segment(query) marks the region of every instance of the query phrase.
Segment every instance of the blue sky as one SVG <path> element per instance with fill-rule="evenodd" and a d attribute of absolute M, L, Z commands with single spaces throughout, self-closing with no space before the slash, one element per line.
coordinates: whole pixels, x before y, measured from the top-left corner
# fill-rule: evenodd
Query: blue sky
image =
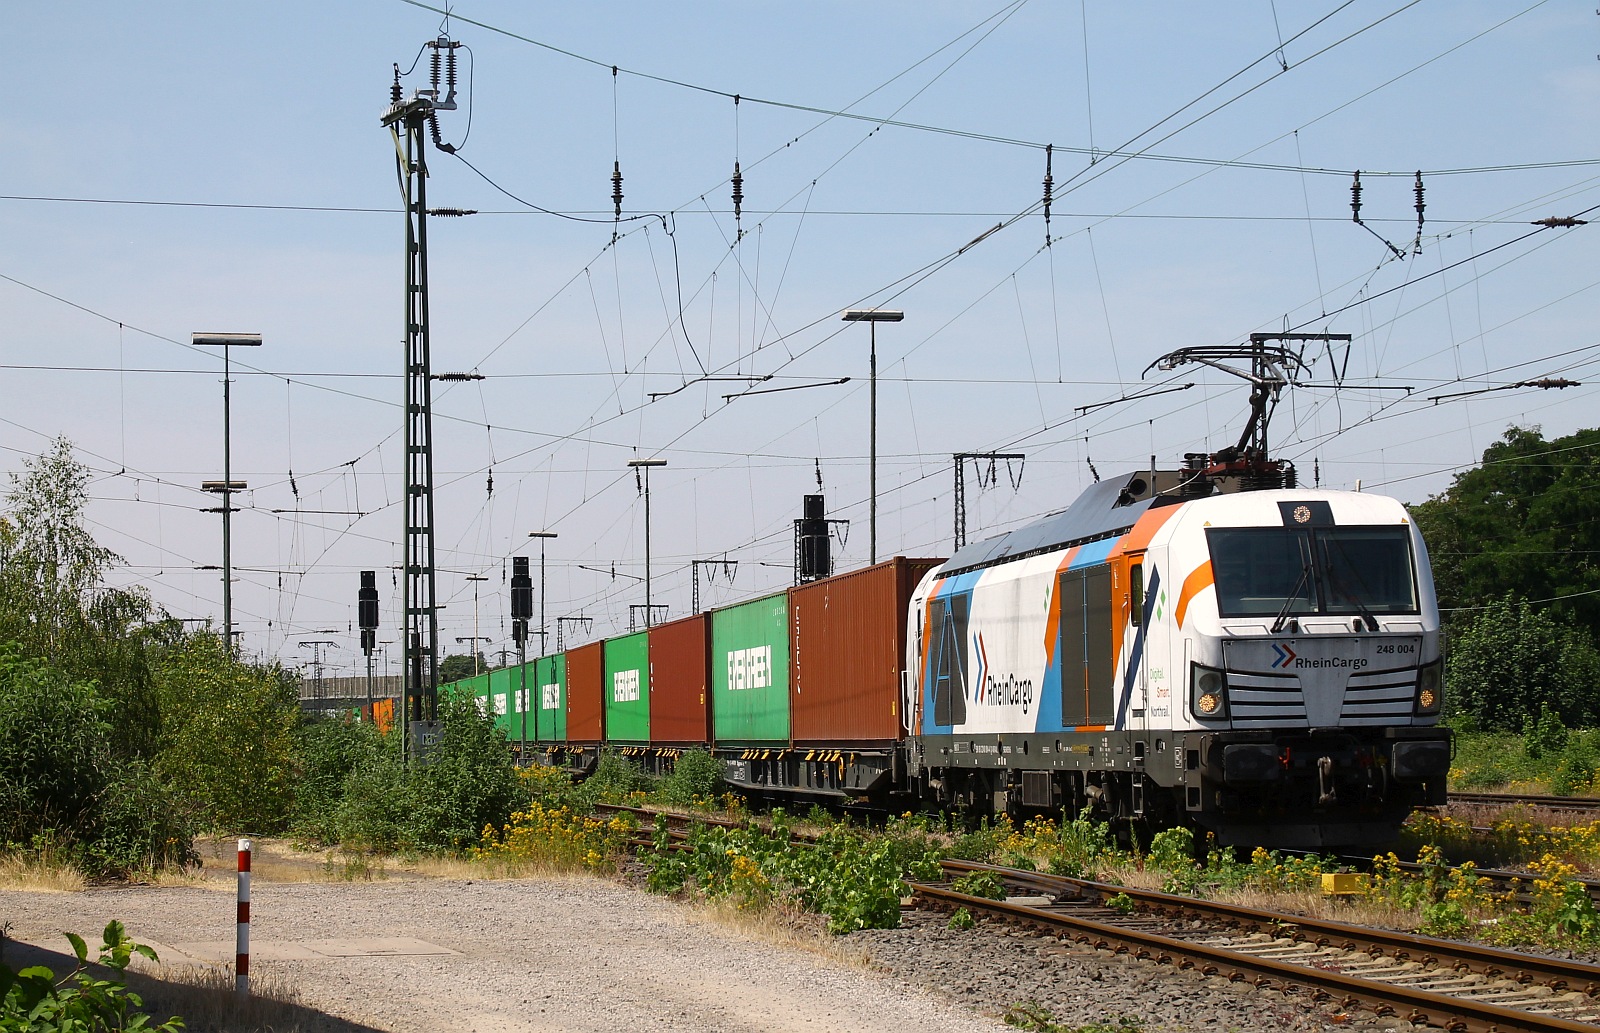
<path fill-rule="evenodd" d="M 837 314 L 865 304 L 905 309 L 906 321 L 879 330 L 879 554 L 947 555 L 951 535 L 951 452 L 1024 451 L 1020 480 L 968 491 L 971 534 L 998 531 L 1065 505 L 1092 479 L 1237 438 L 1246 393 L 1225 374 L 1181 370 L 1188 391 L 1077 413 L 1169 379 L 1145 368 L 1162 353 L 1288 327 L 1353 334 L 1342 388 L 1292 391 L 1273 424 L 1273 439 L 1309 481 L 1425 499 L 1514 422 L 1556 435 L 1594 424 L 1599 296 L 1594 228 L 1538 230 L 1530 222 L 1600 206 L 1600 23 L 1591 4 L 1376 2 L 1108 5 L 1091 3 L 542 4 L 459 3 L 447 30 L 463 44 L 463 108 L 440 119 L 461 158 L 430 154 L 429 203 L 482 213 L 431 224 L 434 369 L 479 371 L 484 381 L 439 387 L 436 422 L 443 642 L 479 633 L 508 646 L 504 570 L 534 529 L 552 529 L 547 613 L 592 615 L 597 635 L 620 630 L 643 597 L 643 520 L 628 458 L 666 457 L 652 479 L 655 600 L 687 614 L 692 558 L 738 559 L 734 580 L 701 585 L 713 605 L 783 587 L 791 576 L 791 522 L 820 477 L 831 515 L 850 520 L 839 568 L 867 562 L 867 333 Z M 221 475 L 220 357 L 187 346 L 193 330 L 259 331 L 265 340 L 234 380 L 234 468 L 252 486 L 235 521 L 236 615 L 249 651 L 303 663 L 302 639 L 336 638 L 332 665 L 353 672 L 356 571 L 399 562 L 403 251 L 393 146 L 379 123 L 393 72 L 442 30 L 440 13 L 400 0 L 335 3 L 36 5 L 11 12 L 0 182 L 0 454 L 11 471 L 63 433 L 93 470 L 93 530 L 129 562 L 116 573 L 182 618 L 219 616 L 219 529 L 197 484 Z M 1428 397 L 1550 376 L 1586 382 L 1566 391 L 1500 391 L 1433 405 Z M 849 382 L 725 401 L 740 383 L 697 380 L 701 373 L 771 377 L 762 387 Z M 612 244 L 611 163 L 621 163 L 627 217 Z M 1048 144 L 1055 190 L 1048 240 L 1039 202 Z M 1363 169 L 1363 228 L 1350 221 L 1350 172 Z M 746 197 L 736 226 L 727 182 L 738 159 Z M 1418 236 L 1412 173 L 1424 170 L 1425 222 Z M 399 595 L 386 575 L 382 603 L 389 624 Z"/>

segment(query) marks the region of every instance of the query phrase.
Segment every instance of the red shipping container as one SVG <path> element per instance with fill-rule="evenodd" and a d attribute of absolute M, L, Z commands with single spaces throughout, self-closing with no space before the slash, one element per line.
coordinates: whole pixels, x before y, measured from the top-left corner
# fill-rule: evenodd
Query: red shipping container
<path fill-rule="evenodd" d="M 896 557 L 877 565 L 791 589 L 791 734 L 796 745 L 881 745 L 904 737 L 900 698 L 909 599 L 921 577 L 943 560 Z"/>
<path fill-rule="evenodd" d="M 649 632 L 650 694 L 650 738 L 653 744 L 678 745 L 704 744 L 709 742 L 711 689 L 709 675 L 710 619 L 708 614 L 699 614 L 652 627 Z"/>
<path fill-rule="evenodd" d="M 604 641 L 598 641 L 567 651 L 567 741 L 571 743 L 599 743 L 603 737 L 604 693 Z"/>

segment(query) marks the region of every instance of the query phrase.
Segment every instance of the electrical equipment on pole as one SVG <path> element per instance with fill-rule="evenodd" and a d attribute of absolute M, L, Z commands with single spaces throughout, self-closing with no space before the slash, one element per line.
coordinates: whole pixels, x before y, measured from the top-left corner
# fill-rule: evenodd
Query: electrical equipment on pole
<path fill-rule="evenodd" d="M 358 594 L 358 620 L 361 636 L 361 646 L 366 662 L 366 677 L 367 713 L 370 721 L 374 702 L 372 657 L 376 642 L 376 632 L 379 622 L 379 609 L 374 570 L 360 571 L 360 588 Z"/>
<path fill-rule="evenodd" d="M 440 142 L 436 111 L 455 109 L 456 51 L 460 44 L 442 37 L 426 44 L 431 49 L 432 89 L 417 90 L 409 100 L 404 99 L 397 65 L 388 108 L 380 122 L 390 130 L 396 151 L 406 225 L 406 281 L 404 305 L 405 369 L 405 418 L 404 574 L 402 647 L 404 688 L 401 700 L 407 737 L 407 755 L 420 756 L 437 734 L 438 638 L 435 565 L 430 333 L 428 291 L 426 178 L 427 174 L 425 131 L 431 131 L 434 144 L 445 150 L 454 149 Z M 441 99 L 439 78 L 441 58 L 447 63 L 449 89 Z"/>

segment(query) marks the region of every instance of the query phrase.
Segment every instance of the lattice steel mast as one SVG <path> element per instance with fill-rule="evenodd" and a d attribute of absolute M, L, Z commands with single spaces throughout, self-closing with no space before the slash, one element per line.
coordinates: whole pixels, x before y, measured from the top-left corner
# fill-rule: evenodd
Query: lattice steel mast
<path fill-rule="evenodd" d="M 433 51 L 433 90 L 418 90 L 410 100 L 403 101 L 397 65 L 389 109 L 381 119 L 394 140 L 406 223 L 405 364 L 405 488 L 404 521 L 403 694 L 408 752 L 418 752 L 433 732 L 432 726 L 417 723 L 437 721 L 438 645 L 435 563 L 430 337 L 428 290 L 426 181 L 427 177 L 425 130 L 432 129 L 437 144 L 436 111 L 455 109 L 455 49 L 460 45 L 442 37 L 427 44 Z M 449 91 L 442 101 L 439 96 L 439 68 L 441 52 L 449 61 Z"/>

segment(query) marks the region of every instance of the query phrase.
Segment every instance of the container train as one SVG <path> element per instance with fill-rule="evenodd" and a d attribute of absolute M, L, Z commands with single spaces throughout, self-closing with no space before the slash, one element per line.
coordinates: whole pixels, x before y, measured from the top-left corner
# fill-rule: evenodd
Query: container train
<path fill-rule="evenodd" d="M 901 558 L 513 666 L 464 682 L 527 759 L 588 770 L 607 749 L 664 772 L 686 748 L 710 749 L 734 787 L 773 800 L 827 799 L 895 808 L 928 806 L 1013 814 L 1089 811 L 1130 833 L 1186 824 L 1224 844 L 1351 849 L 1388 842 L 1413 807 L 1443 803 L 1452 742 L 1437 720 L 1442 703 L 1440 622 L 1424 543 L 1399 501 L 1370 493 L 1298 489 L 1290 465 L 1192 454 L 1181 469 L 1144 471 L 1094 483 L 1069 508 L 941 559 Z"/>

